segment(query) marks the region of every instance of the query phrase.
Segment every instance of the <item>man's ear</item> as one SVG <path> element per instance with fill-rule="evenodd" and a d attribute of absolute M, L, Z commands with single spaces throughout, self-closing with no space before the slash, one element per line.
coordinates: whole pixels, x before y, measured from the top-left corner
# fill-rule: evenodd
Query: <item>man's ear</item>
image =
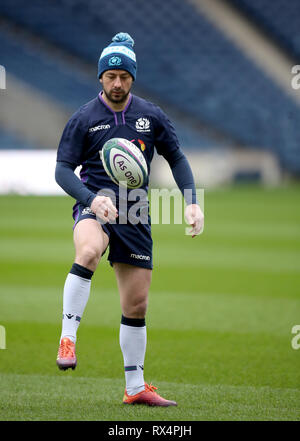
<path fill-rule="evenodd" d="M 102 85 L 102 75 L 99 79 L 99 80 Z"/>

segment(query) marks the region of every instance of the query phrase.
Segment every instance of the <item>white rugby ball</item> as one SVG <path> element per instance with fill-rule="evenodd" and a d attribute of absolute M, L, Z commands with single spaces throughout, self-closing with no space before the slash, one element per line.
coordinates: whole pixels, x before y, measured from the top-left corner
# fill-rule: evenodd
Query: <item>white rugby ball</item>
<path fill-rule="evenodd" d="M 105 143 L 102 149 L 99 153 L 105 170 L 114 183 L 129 188 L 140 188 L 146 183 L 148 175 L 148 170 L 146 161 L 143 154 L 138 147 L 128 140 L 121 138 L 112 138 Z"/>

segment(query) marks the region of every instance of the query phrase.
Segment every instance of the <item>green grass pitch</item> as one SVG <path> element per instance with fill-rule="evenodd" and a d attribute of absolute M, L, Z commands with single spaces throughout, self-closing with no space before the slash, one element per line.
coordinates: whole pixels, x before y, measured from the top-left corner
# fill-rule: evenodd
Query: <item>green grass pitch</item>
<path fill-rule="evenodd" d="M 295 185 L 279 189 L 264 189 L 257 187 L 229 188 L 205 193 L 205 229 L 202 235 L 194 239 L 184 235 L 184 225 L 153 225 L 155 270 L 154 268 L 147 319 L 148 339 L 145 366 L 145 380 L 159 387 L 158 392 L 170 399 L 176 399 L 179 407 L 163 409 L 122 405 L 124 386 L 123 362 L 118 340 L 121 312 L 113 271 L 104 257 L 94 276 L 90 299 L 79 328 L 77 349 L 78 365 L 75 371 L 60 372 L 55 363 L 61 327 L 63 284 L 74 258 L 72 238 L 71 197 L 36 197 L 4 196 L 0 198 L 0 324 L 6 329 L 6 349 L 0 349 L 0 420 L 82 420 L 131 421 L 254 420 L 300 420 L 300 351 L 292 348 L 292 327 L 300 323 L 300 187 Z"/>

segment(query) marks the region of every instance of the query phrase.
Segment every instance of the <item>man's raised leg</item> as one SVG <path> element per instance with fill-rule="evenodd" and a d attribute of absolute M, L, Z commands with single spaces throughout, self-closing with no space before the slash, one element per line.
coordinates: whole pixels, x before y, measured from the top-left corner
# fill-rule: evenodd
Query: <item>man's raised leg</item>
<path fill-rule="evenodd" d="M 63 299 L 63 310 L 62 329 L 58 354 L 57 359 L 57 364 L 60 369 L 66 369 L 70 368 L 75 369 L 77 362 L 75 351 L 75 347 L 77 331 L 79 325 L 90 294 L 91 279 L 104 251 L 108 244 L 108 237 L 96 220 L 92 219 L 82 219 L 76 226 L 74 230 L 75 261 L 65 281 Z"/>

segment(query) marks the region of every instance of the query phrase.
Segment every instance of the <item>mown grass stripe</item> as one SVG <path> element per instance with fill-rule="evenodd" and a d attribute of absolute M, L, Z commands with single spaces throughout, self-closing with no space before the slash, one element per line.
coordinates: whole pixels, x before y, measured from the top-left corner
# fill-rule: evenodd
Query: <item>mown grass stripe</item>
<path fill-rule="evenodd" d="M 2 420 L 96 420 L 100 421 L 121 420 L 139 420 L 143 421 L 160 420 L 288 420 L 300 420 L 300 391 L 293 389 L 280 389 L 265 387 L 240 387 L 223 384 L 215 385 L 180 383 L 153 380 L 161 394 L 171 399 L 176 399 L 179 407 L 163 409 L 140 406 L 126 407 L 122 405 L 123 388 L 123 381 L 112 378 L 71 377 L 64 375 L 51 376 L 41 375 L 26 375 L 0 374 L 0 378 L 2 387 L 0 399 L 0 415 Z"/>

